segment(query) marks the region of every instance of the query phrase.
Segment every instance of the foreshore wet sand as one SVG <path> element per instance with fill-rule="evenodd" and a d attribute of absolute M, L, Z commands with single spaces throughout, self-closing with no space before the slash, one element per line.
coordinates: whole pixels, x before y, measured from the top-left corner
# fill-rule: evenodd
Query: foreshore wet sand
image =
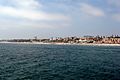
<path fill-rule="evenodd" d="M 0 42 L 0 43 L 7 44 L 41 44 L 54 45 L 82 45 L 85 46 L 83 45 L 90 46 L 120 46 L 120 44 L 103 44 L 89 43 L 50 43 L 36 42 Z"/>

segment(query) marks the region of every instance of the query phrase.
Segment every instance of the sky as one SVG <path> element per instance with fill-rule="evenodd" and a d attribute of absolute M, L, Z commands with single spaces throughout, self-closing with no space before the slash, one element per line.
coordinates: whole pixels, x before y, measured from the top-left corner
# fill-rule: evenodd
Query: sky
<path fill-rule="evenodd" d="M 22 38 L 34 38 L 32 37 L 37 36 L 40 38 L 60 37 L 74 36 L 78 36 L 91 35 L 91 36 L 102 35 L 108 36 L 113 34 L 114 35 L 120 35 L 120 0 L 0 0 L 0 39 Z"/>

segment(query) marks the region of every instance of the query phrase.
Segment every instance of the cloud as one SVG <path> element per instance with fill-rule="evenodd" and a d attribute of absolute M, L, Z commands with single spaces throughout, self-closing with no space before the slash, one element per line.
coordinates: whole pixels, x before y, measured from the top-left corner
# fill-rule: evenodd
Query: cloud
<path fill-rule="evenodd" d="M 45 13 L 41 11 L 25 10 L 21 9 L 19 9 L 19 10 L 15 8 L 11 7 L 8 7 L 0 6 L 0 14 L 9 16 L 17 18 L 20 18 L 32 20 L 66 20 L 69 19 L 65 16 L 60 14 L 51 14 Z"/>
<path fill-rule="evenodd" d="M 5 30 L 18 29 L 28 29 L 29 31 L 29 28 L 40 29 L 49 29 L 47 28 L 51 29 L 54 28 L 52 29 L 58 28 L 62 28 L 70 26 L 69 22 L 63 22 L 65 21 L 61 22 L 53 22 L 55 21 L 51 22 L 41 21 L 42 22 L 38 21 L 39 22 L 35 21 L 27 21 L 29 20 L 21 21 L 15 21 L 8 19 L 9 20 L 4 19 L 2 20 L 0 20 L 0 27 L 1 25 L 0 30 Z"/>
<path fill-rule="evenodd" d="M 97 16 L 97 17 L 101 16 L 105 16 L 104 10 L 103 12 L 101 9 L 100 9 L 96 7 L 85 3 L 81 3 L 80 5 L 80 9 L 82 12 L 92 16 Z"/>
<path fill-rule="evenodd" d="M 57 14 L 47 13 L 45 12 L 40 9 L 41 5 L 40 3 L 39 3 L 35 0 L 13 0 L 11 1 L 11 5 L 14 5 L 12 6 L 4 6 L 0 5 L 0 15 L 8 16 L 12 17 L 25 19 L 32 20 L 68 20 L 70 19 L 66 16 L 61 14 L 55 13 Z"/>
<path fill-rule="evenodd" d="M 42 7 L 42 3 L 41 5 L 38 1 L 34 0 L 11 0 L 12 3 L 15 7 L 25 9 L 36 9 Z"/>

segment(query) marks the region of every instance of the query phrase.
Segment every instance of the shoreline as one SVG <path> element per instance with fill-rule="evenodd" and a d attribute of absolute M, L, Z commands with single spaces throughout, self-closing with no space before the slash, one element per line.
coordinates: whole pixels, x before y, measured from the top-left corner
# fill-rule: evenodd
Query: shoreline
<path fill-rule="evenodd" d="M 0 42 L 0 43 L 7 44 L 38 44 L 43 45 L 41 44 L 52 45 L 77 45 L 90 46 L 120 46 L 120 44 L 103 44 L 89 43 L 50 43 L 36 42 Z"/>

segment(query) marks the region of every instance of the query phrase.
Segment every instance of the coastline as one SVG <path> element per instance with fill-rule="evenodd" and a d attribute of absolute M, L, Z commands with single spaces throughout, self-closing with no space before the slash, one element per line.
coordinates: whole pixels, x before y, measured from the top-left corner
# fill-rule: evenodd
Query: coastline
<path fill-rule="evenodd" d="M 36 42 L 0 42 L 0 43 L 7 44 L 38 44 L 43 45 L 41 44 L 52 45 L 77 45 L 90 46 L 120 46 L 120 44 L 103 44 L 89 43 L 50 43 Z"/>

